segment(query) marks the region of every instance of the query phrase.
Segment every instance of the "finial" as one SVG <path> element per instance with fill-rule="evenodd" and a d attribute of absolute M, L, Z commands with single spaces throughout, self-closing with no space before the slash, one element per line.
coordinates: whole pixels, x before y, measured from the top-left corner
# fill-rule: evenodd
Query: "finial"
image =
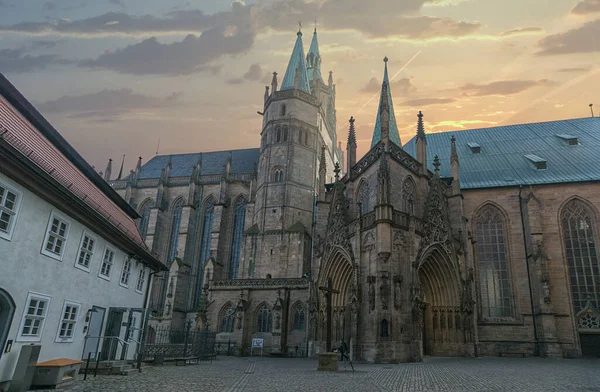
<path fill-rule="evenodd" d="M 298 22 L 299 26 L 299 29 L 297 35 L 302 36 L 302 31 L 301 33 L 302 26 L 300 21 Z"/>
<path fill-rule="evenodd" d="M 439 168 L 440 164 L 439 157 L 436 155 L 434 158 L 433 166 L 435 167 L 435 173 L 438 174 L 439 174 Z"/>
<path fill-rule="evenodd" d="M 354 122 L 355 124 L 355 120 L 352 115 L 349 121 L 349 125 L 348 144 L 355 147 L 356 145 L 356 140 L 355 127 Z"/>
<path fill-rule="evenodd" d="M 387 63 L 389 59 L 388 58 L 386 55 L 383 60 L 386 64 Z"/>
<path fill-rule="evenodd" d="M 418 117 L 420 120 L 423 116 L 422 112 L 420 110 L 418 113 Z"/>
<path fill-rule="evenodd" d="M 337 163 L 336 161 L 334 170 L 335 176 L 336 181 L 339 181 L 339 176 L 340 170 L 341 172 L 340 166 L 338 162 Z"/>
<path fill-rule="evenodd" d="M 317 20 L 315 20 L 314 34 L 317 34 Z"/>
<path fill-rule="evenodd" d="M 423 122 L 423 115 L 421 111 L 419 111 L 417 117 L 418 117 L 417 132 L 417 138 L 426 142 L 426 138 L 425 133 Z"/>
<path fill-rule="evenodd" d="M 355 119 L 353 117 L 352 115 L 349 121 L 351 125 L 353 125 L 355 121 Z"/>

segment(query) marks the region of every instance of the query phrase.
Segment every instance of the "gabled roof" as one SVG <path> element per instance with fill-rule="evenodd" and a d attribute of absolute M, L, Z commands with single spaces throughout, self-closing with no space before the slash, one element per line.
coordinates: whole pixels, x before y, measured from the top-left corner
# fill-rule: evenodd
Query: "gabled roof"
<path fill-rule="evenodd" d="M 302 40 L 302 34 L 300 30 L 297 34 L 297 39 L 291 56 L 288 65 L 280 90 L 294 89 L 294 82 L 296 69 L 299 69 L 299 89 L 309 94 L 311 93 L 305 59 Z"/>
<path fill-rule="evenodd" d="M 315 27 L 309 51 L 307 55 L 307 62 L 308 66 L 307 70 L 310 81 L 318 80 L 324 83 L 321 73 L 321 68 L 320 70 L 321 62 L 321 57 L 319 51 L 317 36 L 317 31 Z M 313 61 L 311 64 L 311 57 Z"/>
<path fill-rule="evenodd" d="M 460 166 L 460 178 L 461 188 L 468 189 L 525 185 L 596 181 L 600 181 L 600 172 L 595 165 L 600 159 L 600 118 L 582 118 L 545 122 L 430 134 L 427 135 L 427 148 L 428 168 L 433 171 L 433 159 L 437 154 L 441 162 L 440 175 L 450 177 L 451 136 L 455 136 Z M 577 137 L 579 145 L 570 145 L 556 135 L 569 135 Z M 403 147 L 410 155 L 416 156 L 415 137 Z M 533 156 L 538 157 L 546 162 L 546 166 L 533 164 Z M 480 145 L 479 153 L 473 150 L 474 145 Z"/>
<path fill-rule="evenodd" d="M 378 109 L 375 127 L 372 140 L 371 149 L 381 140 L 381 116 L 383 100 L 387 98 L 387 104 L 389 108 L 389 137 L 390 141 L 394 142 L 397 146 L 402 147 L 395 117 L 389 80 L 388 76 L 387 63 L 388 59 L 386 56 L 383 61 L 385 62 L 383 83 L 387 83 L 387 92 L 385 98 L 383 95 L 383 87 L 380 96 L 380 101 Z"/>
<path fill-rule="evenodd" d="M 140 179 L 160 178 L 162 169 L 166 167 L 171 157 L 172 165 L 170 175 L 172 177 L 183 177 L 190 176 L 194 168 L 201 159 L 201 168 L 200 175 L 207 175 L 222 174 L 224 165 L 228 162 L 230 152 L 232 161 L 231 172 L 235 174 L 250 173 L 254 172 L 254 165 L 258 163 L 260 152 L 260 148 L 251 148 L 238 150 L 197 153 L 166 155 L 155 156 L 142 166 L 141 170 Z"/>

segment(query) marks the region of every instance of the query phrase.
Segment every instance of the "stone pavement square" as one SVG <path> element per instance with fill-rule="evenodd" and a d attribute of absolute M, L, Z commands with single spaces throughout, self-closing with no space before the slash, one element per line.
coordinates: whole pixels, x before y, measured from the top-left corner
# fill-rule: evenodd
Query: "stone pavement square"
<path fill-rule="evenodd" d="M 184 366 L 166 366 L 145 368 L 142 373 L 134 372 L 127 376 L 100 376 L 77 382 L 71 390 L 75 392 L 112 392 L 163 391 L 167 392 L 204 391 L 214 392 L 253 391 L 285 392 L 302 391 L 481 391 L 600 391 L 600 360 L 592 359 L 495 358 L 491 357 L 473 358 L 428 358 L 422 363 L 398 364 L 355 364 L 355 373 L 341 361 L 339 372 L 317 372 L 317 359 L 291 359 L 251 357 L 220 357 L 215 362 Z"/>

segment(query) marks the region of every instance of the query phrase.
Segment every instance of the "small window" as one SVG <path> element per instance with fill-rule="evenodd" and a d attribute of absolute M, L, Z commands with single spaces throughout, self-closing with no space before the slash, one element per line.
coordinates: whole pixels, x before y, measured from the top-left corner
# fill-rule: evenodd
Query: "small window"
<path fill-rule="evenodd" d="M 128 284 L 131 272 L 131 267 L 132 263 L 130 257 L 126 257 L 124 261 L 121 277 L 120 281 L 120 285 L 125 286 L 123 287 L 128 287 Z"/>
<path fill-rule="evenodd" d="M 308 146 L 309 144 L 309 136 L 308 132 L 305 132 L 304 137 L 305 137 L 304 144 Z"/>
<path fill-rule="evenodd" d="M 24 312 L 17 339 L 19 341 L 40 341 L 51 297 L 40 294 L 29 293 L 26 302 L 27 305 Z"/>
<path fill-rule="evenodd" d="M 104 252 L 103 258 L 99 274 L 100 277 L 107 280 L 110 280 L 110 275 L 113 263 L 114 255 L 115 251 L 107 247 Z"/>
<path fill-rule="evenodd" d="M 281 129 L 282 128 L 278 127 L 276 129 L 276 142 L 280 142 L 281 140 Z"/>
<path fill-rule="evenodd" d="M 79 312 L 80 308 L 80 304 L 72 302 L 65 301 L 60 322 L 57 335 L 56 342 L 73 342 L 74 334 L 76 329 Z"/>
<path fill-rule="evenodd" d="M 69 231 L 70 223 L 65 219 L 52 212 L 49 222 L 46 234 L 44 241 L 44 245 L 41 253 L 58 260 L 62 260 L 62 258 Z"/>
<path fill-rule="evenodd" d="M 140 270 L 139 270 L 137 283 L 136 286 L 136 291 L 141 294 L 144 286 L 145 278 L 145 268 L 142 266 Z"/>
<path fill-rule="evenodd" d="M 536 169 L 536 170 L 540 170 L 547 169 L 547 162 L 545 159 L 533 154 L 528 154 L 530 155 L 525 155 L 525 159 L 526 158 L 533 163 Z"/>
<path fill-rule="evenodd" d="M 280 116 L 285 116 L 286 114 L 286 105 L 284 104 L 282 104 L 280 108 Z"/>
<path fill-rule="evenodd" d="M 288 128 L 289 127 L 285 126 L 283 128 L 283 141 L 287 141 L 288 139 Z"/>
<path fill-rule="evenodd" d="M 384 318 L 381 322 L 380 327 L 380 337 L 389 337 L 389 325 L 387 320 L 385 319 Z"/>
<path fill-rule="evenodd" d="M 83 232 L 82 239 L 80 244 L 78 257 L 77 257 L 75 266 L 88 272 L 94 252 L 95 245 L 96 243 L 96 239 L 88 234 L 89 233 Z"/>
<path fill-rule="evenodd" d="M 478 143 L 472 142 L 467 143 L 467 144 L 471 150 L 472 154 L 480 154 L 481 150 L 481 146 Z"/>
<path fill-rule="evenodd" d="M 283 182 L 285 179 L 284 173 L 283 169 L 276 169 L 274 173 L 274 182 L 279 183 L 279 182 Z"/>
<path fill-rule="evenodd" d="M 556 136 L 561 139 L 567 142 L 569 146 L 570 145 L 577 145 L 579 144 L 577 136 L 566 134 L 557 134 Z"/>
<path fill-rule="evenodd" d="M 303 134 L 304 134 L 302 129 L 300 129 L 299 132 L 299 137 L 298 141 L 301 145 L 303 142 Z"/>
<path fill-rule="evenodd" d="M 0 237 L 9 240 L 11 239 L 17 216 L 20 204 L 22 194 L 16 190 L 8 187 L 0 182 Z"/>

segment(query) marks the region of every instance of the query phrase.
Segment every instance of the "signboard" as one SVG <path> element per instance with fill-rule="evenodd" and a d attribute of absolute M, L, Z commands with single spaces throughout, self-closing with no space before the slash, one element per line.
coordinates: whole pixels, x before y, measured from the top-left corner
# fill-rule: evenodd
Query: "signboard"
<path fill-rule="evenodd" d="M 253 338 L 252 341 L 252 348 L 263 348 L 263 341 L 265 341 L 261 338 Z"/>

